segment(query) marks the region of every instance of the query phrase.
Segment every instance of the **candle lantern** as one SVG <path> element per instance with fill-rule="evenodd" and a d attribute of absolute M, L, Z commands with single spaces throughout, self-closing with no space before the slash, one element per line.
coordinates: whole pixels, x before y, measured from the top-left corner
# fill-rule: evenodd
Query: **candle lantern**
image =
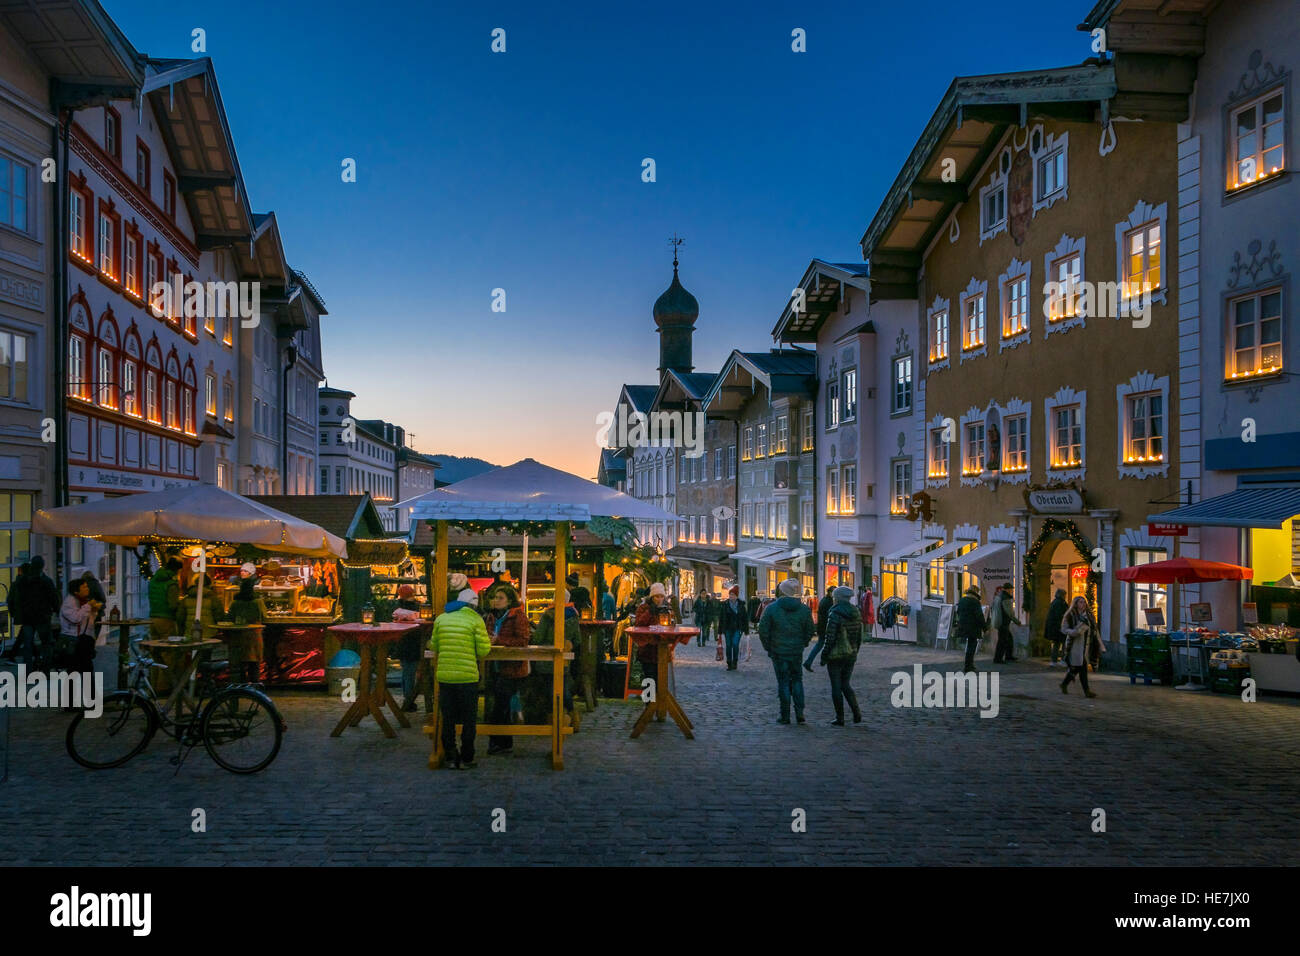
<path fill-rule="evenodd" d="M 375 617 L 375 611 L 374 606 L 370 603 L 366 603 L 361 610 L 361 619 L 362 623 L 367 625 L 376 626 Z"/>

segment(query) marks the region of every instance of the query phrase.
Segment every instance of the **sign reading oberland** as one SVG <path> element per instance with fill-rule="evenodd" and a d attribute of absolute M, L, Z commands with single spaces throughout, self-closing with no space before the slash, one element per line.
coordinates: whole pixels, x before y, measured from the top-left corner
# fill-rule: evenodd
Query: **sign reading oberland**
<path fill-rule="evenodd" d="M 1060 489 L 1034 489 L 1026 492 L 1026 499 L 1030 508 L 1037 513 L 1062 514 L 1081 513 L 1085 505 L 1082 490 L 1071 488 Z"/>

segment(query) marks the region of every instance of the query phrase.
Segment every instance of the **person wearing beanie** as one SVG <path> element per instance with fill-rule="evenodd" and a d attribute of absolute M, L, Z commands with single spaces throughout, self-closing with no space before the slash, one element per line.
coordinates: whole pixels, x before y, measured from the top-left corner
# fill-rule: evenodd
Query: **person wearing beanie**
<path fill-rule="evenodd" d="M 553 664 L 547 660 L 534 663 L 522 695 L 527 723 L 549 723 L 552 717 Z M 565 601 L 563 621 L 563 646 L 567 652 L 581 647 L 581 631 L 577 611 L 572 602 L 572 594 L 567 589 L 563 592 Z M 548 605 L 538 619 L 530 643 L 535 646 L 555 646 L 555 610 L 553 605 Z M 574 705 L 572 671 L 562 660 L 559 665 L 564 668 L 562 699 L 564 711 L 572 718 Z M 579 655 L 574 654 L 575 662 Z"/>
<path fill-rule="evenodd" d="M 792 577 L 780 582 L 778 589 L 781 596 L 763 611 L 758 626 L 760 642 L 772 661 L 777 680 L 780 711 L 778 723 L 789 724 L 791 702 L 798 723 L 805 723 L 804 710 L 805 703 L 800 662 L 804 649 L 816 633 L 811 611 L 800 599 L 800 583 Z"/>
<path fill-rule="evenodd" d="M 666 590 L 662 582 L 656 582 L 651 585 L 647 595 L 636 608 L 634 626 L 645 627 L 661 624 L 672 627 L 678 623 L 671 607 L 666 598 Z M 658 687 L 657 650 L 654 644 L 647 644 L 637 647 L 637 658 L 641 665 L 643 677 L 650 677 Z M 697 601 L 697 614 L 699 605 Z"/>
<path fill-rule="evenodd" d="M 979 587 L 972 585 L 966 589 L 955 609 L 953 626 L 958 640 L 965 640 L 966 644 L 964 668 L 964 672 L 975 673 L 974 657 L 980 641 L 989 624 L 981 604 Z"/>
<path fill-rule="evenodd" d="M 486 627 L 476 608 L 477 595 L 469 588 L 461 591 L 456 601 L 448 603 L 443 613 L 436 618 L 428 644 L 437 659 L 436 665 L 441 723 L 441 740 L 448 767 L 454 769 L 474 767 L 480 661 L 487 657 L 491 646 Z M 455 728 L 458 723 L 462 725 L 460 748 L 456 746 Z"/>
<path fill-rule="evenodd" d="M 421 628 L 415 628 L 403 635 L 397 643 L 397 655 L 401 665 L 403 697 L 403 711 L 414 712 L 416 708 L 416 679 L 422 657 Z M 397 590 L 397 605 L 392 614 L 392 620 L 419 623 L 421 604 L 415 598 L 415 590 L 410 584 L 403 584 Z"/>
<path fill-rule="evenodd" d="M 849 587 L 836 587 L 832 593 L 833 603 L 828 613 L 825 639 L 820 642 L 822 665 L 827 667 L 830 679 L 832 702 L 836 717 L 831 723 L 836 726 L 844 726 L 844 700 L 848 701 L 855 723 L 861 722 L 862 717 L 856 696 L 849 682 L 861 643 L 862 635 L 861 613 L 855 604 L 853 590 Z"/>
<path fill-rule="evenodd" d="M 728 599 L 722 603 L 720 617 L 720 627 L 725 644 L 726 670 L 736 670 L 738 666 L 741 637 L 749 631 L 749 617 L 746 605 L 740 601 L 738 586 L 733 586 L 728 593 Z"/>
<path fill-rule="evenodd" d="M 1010 625 L 1020 623 L 1016 616 L 1012 594 L 1013 587 L 1010 581 L 1000 586 L 995 594 L 990 612 L 991 626 L 997 629 L 997 642 L 995 646 L 994 663 L 1014 662 L 1018 660 L 1014 655 L 1014 641 Z"/>

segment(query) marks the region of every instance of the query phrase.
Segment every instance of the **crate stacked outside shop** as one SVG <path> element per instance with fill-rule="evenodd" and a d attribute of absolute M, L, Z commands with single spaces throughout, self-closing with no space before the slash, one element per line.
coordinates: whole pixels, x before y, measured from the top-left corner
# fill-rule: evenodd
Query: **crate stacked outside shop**
<path fill-rule="evenodd" d="M 1173 684 L 1173 666 L 1168 635 L 1160 632 L 1136 631 L 1127 635 L 1130 684 L 1135 684 L 1140 677 L 1147 686 L 1157 679 L 1163 684 Z"/>

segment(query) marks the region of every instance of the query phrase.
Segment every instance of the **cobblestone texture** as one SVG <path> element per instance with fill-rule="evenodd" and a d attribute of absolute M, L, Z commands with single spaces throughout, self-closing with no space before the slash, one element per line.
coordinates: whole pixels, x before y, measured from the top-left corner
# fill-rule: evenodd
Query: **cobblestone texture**
<path fill-rule="evenodd" d="M 834 728 L 825 671 L 807 676 L 808 725 L 779 726 L 771 666 L 755 643 L 755 656 L 733 673 L 714 662 L 712 649 L 680 648 L 677 693 L 696 726 L 696 740 L 686 740 L 671 723 L 651 725 L 638 741 L 627 737 L 640 705 L 603 701 L 566 745 L 566 771 L 550 771 L 544 738 L 517 738 L 513 756 L 480 757 L 476 770 L 428 771 L 428 740 L 415 725 L 387 741 L 370 720 L 334 740 L 327 735 L 345 706 L 324 694 L 276 693 L 290 728 L 277 761 L 259 776 L 237 777 L 218 769 L 200 748 L 174 776 L 174 744 L 160 735 L 136 760 L 114 771 L 83 771 L 63 751 L 68 715 L 47 711 L 11 711 L 7 782 L 0 786 L 0 863 L 96 865 L 695 863 L 720 864 L 1145 864 L 1210 865 L 1295 863 L 1294 794 L 1300 790 L 1300 705 L 1278 698 L 1247 704 L 1234 697 L 1131 684 L 1118 674 L 1093 677 L 1096 700 L 1059 693 L 1061 670 L 1028 661 L 1001 667 L 1001 713 L 983 720 L 974 712 L 891 708 L 889 674 L 917 663 L 944 670 L 960 667 L 958 654 L 882 644 L 865 646 L 853 679 L 866 712 L 863 725 Z M 1091 832 L 1091 811 L 1099 806 L 1107 813 L 1107 833 Z M 191 833 L 191 810 L 207 811 L 207 833 Z M 506 810 L 507 833 L 491 832 L 492 809 Z M 807 832 L 791 832 L 793 809 L 806 810 Z"/>

